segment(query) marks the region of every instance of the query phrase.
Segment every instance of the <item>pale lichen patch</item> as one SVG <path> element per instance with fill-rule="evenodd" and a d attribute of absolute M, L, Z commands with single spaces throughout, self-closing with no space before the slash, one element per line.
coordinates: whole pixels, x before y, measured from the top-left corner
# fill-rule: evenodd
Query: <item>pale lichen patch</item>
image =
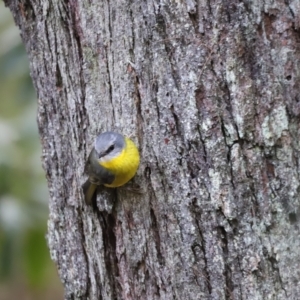
<path fill-rule="evenodd" d="M 284 106 L 280 106 L 276 108 L 275 108 L 270 114 L 265 117 L 263 122 L 262 125 L 262 134 L 264 139 L 264 143 L 268 146 L 273 146 L 276 142 L 281 136 L 283 132 L 284 131 L 288 129 L 288 120 L 286 110 Z"/>

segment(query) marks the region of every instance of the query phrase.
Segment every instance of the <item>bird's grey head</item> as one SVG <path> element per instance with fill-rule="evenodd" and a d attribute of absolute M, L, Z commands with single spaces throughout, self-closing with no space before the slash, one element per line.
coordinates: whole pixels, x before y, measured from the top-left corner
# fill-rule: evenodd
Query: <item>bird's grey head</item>
<path fill-rule="evenodd" d="M 102 161 L 107 161 L 111 159 L 112 159 L 120 154 L 125 146 L 125 140 L 123 136 L 121 134 L 113 132 L 105 132 L 97 136 L 94 147 L 98 155 L 98 159 Z"/>

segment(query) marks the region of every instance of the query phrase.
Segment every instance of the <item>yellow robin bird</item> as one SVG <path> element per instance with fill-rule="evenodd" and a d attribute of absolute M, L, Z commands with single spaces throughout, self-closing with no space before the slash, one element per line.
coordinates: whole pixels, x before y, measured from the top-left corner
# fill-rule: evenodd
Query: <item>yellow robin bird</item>
<path fill-rule="evenodd" d="M 89 156 L 85 166 L 85 173 L 89 176 L 88 180 L 84 183 L 83 188 L 86 203 L 91 205 L 97 186 L 99 185 L 103 185 L 107 187 L 113 188 L 121 186 L 128 182 L 132 178 L 133 178 L 139 166 L 140 158 L 138 150 L 134 143 L 128 138 L 116 132 L 105 132 L 97 136 L 94 146 Z"/>

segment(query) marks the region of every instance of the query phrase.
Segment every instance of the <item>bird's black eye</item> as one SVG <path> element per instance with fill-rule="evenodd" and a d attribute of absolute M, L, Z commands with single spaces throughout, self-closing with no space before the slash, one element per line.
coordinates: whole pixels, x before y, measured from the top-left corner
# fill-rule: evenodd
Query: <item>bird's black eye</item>
<path fill-rule="evenodd" d="M 113 151 L 114 149 L 114 145 L 111 145 L 107 150 L 106 152 L 109 153 Z"/>
<path fill-rule="evenodd" d="M 108 153 L 114 150 L 114 145 L 112 145 L 108 148 L 107 152 L 108 150 Z"/>
<path fill-rule="evenodd" d="M 111 145 L 111 146 L 106 149 L 106 150 L 101 153 L 99 153 L 99 159 L 105 156 L 114 150 L 115 146 L 116 145 Z"/>

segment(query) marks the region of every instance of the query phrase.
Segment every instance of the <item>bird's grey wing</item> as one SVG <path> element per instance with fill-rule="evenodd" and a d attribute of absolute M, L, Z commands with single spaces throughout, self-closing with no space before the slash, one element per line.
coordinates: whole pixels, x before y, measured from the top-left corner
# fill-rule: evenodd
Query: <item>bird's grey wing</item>
<path fill-rule="evenodd" d="M 94 183 L 98 185 L 105 184 L 110 184 L 114 181 L 115 177 L 115 175 L 103 167 L 98 163 L 98 158 L 97 153 L 95 149 L 93 149 L 90 154 L 85 166 L 85 173 L 90 176 L 89 177 L 90 182 Z"/>

